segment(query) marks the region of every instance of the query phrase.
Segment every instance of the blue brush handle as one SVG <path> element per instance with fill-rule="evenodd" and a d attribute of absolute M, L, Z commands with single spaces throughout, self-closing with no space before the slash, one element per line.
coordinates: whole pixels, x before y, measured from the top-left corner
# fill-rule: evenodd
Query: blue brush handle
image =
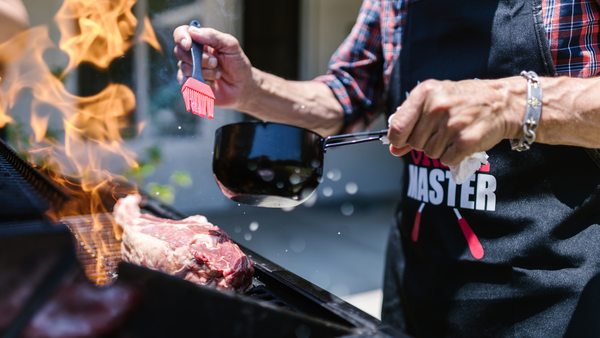
<path fill-rule="evenodd" d="M 192 57 L 192 67 L 193 65 L 192 78 L 205 83 L 202 73 L 202 57 L 204 45 L 197 42 L 192 39 L 192 44 L 190 49 Z M 198 21 L 194 20 L 189 25 L 197 28 L 200 28 L 201 26 Z"/>

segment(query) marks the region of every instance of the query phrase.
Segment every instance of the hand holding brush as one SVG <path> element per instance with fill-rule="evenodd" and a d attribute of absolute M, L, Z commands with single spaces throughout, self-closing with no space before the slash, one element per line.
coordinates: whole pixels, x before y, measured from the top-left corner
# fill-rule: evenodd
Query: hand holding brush
<path fill-rule="evenodd" d="M 201 65 L 204 46 L 196 41 L 192 40 L 192 44 L 190 49 L 192 57 L 192 76 L 187 79 L 182 88 L 182 93 L 188 113 L 190 110 L 195 114 L 204 117 L 208 116 L 209 120 L 214 118 L 214 103 L 215 97 L 211 88 L 206 83 L 203 77 Z M 200 24 L 194 20 L 189 24 L 200 29 Z"/>

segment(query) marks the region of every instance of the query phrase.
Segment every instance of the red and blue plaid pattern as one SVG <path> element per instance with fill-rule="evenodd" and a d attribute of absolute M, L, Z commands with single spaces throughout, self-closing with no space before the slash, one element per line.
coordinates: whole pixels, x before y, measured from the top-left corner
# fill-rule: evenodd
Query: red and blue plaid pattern
<path fill-rule="evenodd" d="M 314 79 L 328 84 L 344 108 L 346 131 L 350 132 L 364 129 L 376 118 L 383 105 L 384 97 L 393 65 L 401 49 L 403 27 L 406 17 L 406 0 L 365 0 L 362 6 L 356 23 L 351 32 L 330 60 L 328 74 Z M 600 58 L 599 34 L 600 6 L 597 0 L 542 0 L 544 23 L 552 56 L 558 75 L 577 77 L 591 77 L 597 75 Z"/>
<path fill-rule="evenodd" d="M 598 65 L 600 61 L 600 47 L 598 43 L 599 33 L 600 8 L 598 2 L 594 0 L 542 0 L 542 4 L 544 19 L 544 24 L 554 64 L 558 75 L 574 77 L 592 77 L 598 73 Z"/>
<path fill-rule="evenodd" d="M 331 58 L 327 75 L 319 77 L 315 80 L 322 81 L 329 85 L 345 110 L 345 123 L 347 131 L 355 131 L 363 128 L 371 123 L 381 109 L 390 74 L 395 60 L 400 51 L 402 34 L 406 11 L 406 4 L 404 0 L 383 1 L 365 0 L 359 13 L 357 21 L 350 34 Z"/>

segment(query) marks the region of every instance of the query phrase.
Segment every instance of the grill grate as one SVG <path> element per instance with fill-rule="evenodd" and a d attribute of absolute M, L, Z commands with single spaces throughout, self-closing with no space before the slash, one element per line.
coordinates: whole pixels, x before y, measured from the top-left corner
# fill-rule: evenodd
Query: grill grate
<path fill-rule="evenodd" d="M 117 277 L 117 268 L 118 264 L 121 260 L 121 241 L 116 239 L 113 227 L 112 216 L 107 214 L 98 214 L 94 215 L 89 215 L 65 217 L 62 220 L 69 228 L 74 236 L 76 243 L 76 251 L 77 257 L 85 271 L 86 275 L 91 281 L 97 285 L 103 285 L 112 283 Z"/>
<path fill-rule="evenodd" d="M 49 205 L 20 174 L 11 164 L 6 157 L 0 157 L 0 205 L 3 205 L 0 209 L 0 222 L 4 223 L 9 222 L 32 220 L 41 220 L 45 211 L 50 207 Z"/>
<path fill-rule="evenodd" d="M 295 312 L 301 312 L 295 307 L 290 304 L 285 302 L 272 293 L 266 286 L 255 278 L 253 282 L 253 286 L 245 295 L 257 300 L 268 303 L 277 307 L 289 310 Z"/>
<path fill-rule="evenodd" d="M 60 189 L 47 177 L 36 169 L 28 162 L 22 158 L 9 146 L 4 141 L 0 139 L 0 200 L 3 204 L 2 213 L 2 220 L 7 221 L 14 220 L 8 218 L 9 214 L 16 220 L 22 220 L 18 218 L 19 212 L 26 211 L 22 209 L 27 207 L 29 213 L 33 212 L 37 215 L 43 215 L 50 207 L 48 201 L 52 203 L 52 207 L 59 208 L 62 204 L 68 200 L 68 196 Z"/>

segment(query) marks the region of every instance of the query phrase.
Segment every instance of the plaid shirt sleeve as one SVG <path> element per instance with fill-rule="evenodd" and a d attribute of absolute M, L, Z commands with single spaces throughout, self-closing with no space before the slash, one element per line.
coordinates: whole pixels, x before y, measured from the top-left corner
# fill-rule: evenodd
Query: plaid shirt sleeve
<path fill-rule="evenodd" d="M 370 124 L 376 117 L 383 103 L 384 95 L 384 59 L 382 51 L 381 26 L 381 6 L 380 1 L 373 1 L 369 0 L 364 2 L 359 13 L 357 21 L 350 34 L 334 54 L 329 62 L 329 70 L 326 75 L 318 77 L 314 80 L 326 83 L 332 90 L 344 109 L 345 115 L 345 130 L 352 131 L 362 129 Z"/>
<path fill-rule="evenodd" d="M 599 73 L 600 57 L 600 49 L 599 45 L 600 35 L 600 5 L 598 0 L 542 0 L 542 4 L 545 28 L 553 61 L 558 75 L 574 77 L 593 77 Z"/>

